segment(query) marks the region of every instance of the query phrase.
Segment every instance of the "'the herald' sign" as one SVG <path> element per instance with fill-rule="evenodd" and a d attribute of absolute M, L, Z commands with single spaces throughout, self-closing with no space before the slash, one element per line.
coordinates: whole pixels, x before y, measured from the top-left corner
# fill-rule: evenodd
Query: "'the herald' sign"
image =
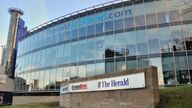
<path fill-rule="evenodd" d="M 127 75 L 115 77 L 102 79 L 95 80 L 82 82 L 74 83 L 69 84 L 62 87 L 61 86 L 60 93 L 63 94 L 73 92 L 80 92 L 97 91 L 112 90 L 125 89 L 142 88 L 146 87 L 145 86 L 145 76 L 144 72 L 140 73 L 139 73 Z"/>

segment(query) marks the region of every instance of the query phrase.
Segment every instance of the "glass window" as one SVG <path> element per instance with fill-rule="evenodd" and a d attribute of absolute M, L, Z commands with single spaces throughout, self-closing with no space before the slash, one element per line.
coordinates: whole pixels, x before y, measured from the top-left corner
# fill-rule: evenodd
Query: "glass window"
<path fill-rule="evenodd" d="M 124 25 L 123 20 L 124 19 L 118 19 L 114 21 L 114 29 L 116 30 L 120 30 L 124 28 L 123 25 L 124 27 L 123 23 Z"/>
<path fill-rule="evenodd" d="M 132 59 L 134 60 L 128 60 L 126 61 L 127 67 L 127 69 L 137 68 L 137 60 L 135 59 L 136 60 Z"/>
<path fill-rule="evenodd" d="M 96 72 L 95 70 L 96 74 L 97 75 L 105 74 L 105 63 L 96 63 Z"/>
<path fill-rule="evenodd" d="M 44 75 L 44 71 L 40 71 L 39 74 L 39 89 L 42 90 L 44 89 L 44 79 L 45 79 Z"/>
<path fill-rule="evenodd" d="M 95 23 L 95 14 L 88 16 L 87 19 L 87 25 L 90 25 Z"/>
<path fill-rule="evenodd" d="M 109 58 L 114 57 L 114 52 L 115 54 L 114 49 L 115 45 L 114 47 L 115 43 L 114 45 L 115 41 L 115 35 L 111 35 L 113 36 L 106 36 L 105 39 L 105 58 Z"/>
<path fill-rule="evenodd" d="M 90 25 L 89 27 L 88 25 L 87 31 L 87 35 L 91 35 L 95 34 L 95 25 Z"/>
<path fill-rule="evenodd" d="M 87 46 L 87 40 L 82 40 L 84 41 L 79 41 L 78 50 L 78 60 L 79 62 L 84 61 L 86 60 L 87 48 L 86 44 Z M 90 50 L 90 49 L 89 48 L 89 50 Z"/>
<path fill-rule="evenodd" d="M 73 31 L 72 29 L 72 35 L 71 39 L 79 38 L 78 37 L 78 29 L 74 29 Z"/>
<path fill-rule="evenodd" d="M 107 21 L 109 22 L 105 22 L 105 31 L 112 31 L 113 29 L 113 21 Z"/>
<path fill-rule="evenodd" d="M 72 26 L 71 24 L 71 29 L 75 29 L 79 27 L 79 19 L 76 19 L 71 21 L 72 23 L 71 22 Z"/>
<path fill-rule="evenodd" d="M 114 61 L 110 62 L 106 62 L 105 66 L 106 64 L 105 68 L 105 72 L 107 73 L 110 73 L 115 72 L 115 62 Z"/>
<path fill-rule="evenodd" d="M 157 24 L 156 19 L 155 5 L 153 1 L 152 2 L 144 3 L 145 7 L 146 21 L 147 26 L 148 25 Z"/>
<path fill-rule="evenodd" d="M 70 35 L 72 35 L 70 31 L 66 31 L 64 34 L 64 40 L 70 40 L 72 36 Z"/>
<path fill-rule="evenodd" d="M 70 80 L 70 75 L 71 71 L 70 67 L 64 67 L 63 70 L 63 81 L 65 82 L 69 80 Z"/>
<path fill-rule="evenodd" d="M 185 42 L 187 51 L 188 50 L 192 50 L 192 25 L 190 24 L 188 25 L 183 25 L 183 34 L 184 36 L 182 37 L 185 37 Z"/>
<path fill-rule="evenodd" d="M 138 58 L 138 67 L 148 67 L 149 65 L 149 60 L 147 59 Z"/>
<path fill-rule="evenodd" d="M 56 69 L 51 69 L 50 72 L 50 76 L 49 89 L 54 90 L 56 87 Z"/>
<path fill-rule="evenodd" d="M 96 40 L 96 51 L 95 55 L 97 59 L 104 59 L 105 57 L 105 50 L 104 41 L 105 37 L 103 36 L 101 37 L 97 37 Z"/>
<path fill-rule="evenodd" d="M 35 72 L 31 72 L 30 75 L 30 81 L 29 85 L 30 83 L 29 87 L 30 89 L 28 90 L 32 90 L 30 91 L 35 90 L 34 88 L 34 84 Z M 26 79 L 26 76 L 23 77 Z"/>
<path fill-rule="evenodd" d="M 79 26 L 82 27 L 86 26 L 86 24 L 87 20 L 86 22 L 87 18 L 86 16 L 79 19 Z"/>
<path fill-rule="evenodd" d="M 144 55 L 148 54 L 147 45 L 146 35 L 146 31 L 144 30 L 138 30 L 140 31 L 136 31 L 137 46 L 137 55 Z"/>
<path fill-rule="evenodd" d="M 95 64 L 87 64 L 87 76 L 95 76 Z"/>
<path fill-rule="evenodd" d="M 124 19 L 124 24 L 125 28 L 130 28 L 134 27 L 134 17 L 128 17 Z"/>
<path fill-rule="evenodd" d="M 145 9 L 143 5 L 143 3 L 139 4 L 138 4 L 134 6 L 135 20 L 135 26 L 137 27 L 141 26 L 145 26 L 145 21 L 144 12 L 145 14 L 144 9 Z"/>
<path fill-rule="evenodd" d="M 34 75 L 34 90 L 38 90 L 39 88 L 39 72 L 35 72 Z"/>
<path fill-rule="evenodd" d="M 124 61 L 117 61 L 116 64 L 116 70 L 117 72 L 120 71 L 126 70 L 126 62 Z"/>
<path fill-rule="evenodd" d="M 162 85 L 160 86 L 164 85 L 164 80 L 162 66 L 162 62 L 160 57 L 156 58 L 149 58 L 149 65 L 152 66 L 156 66 L 158 71 L 158 79 L 159 85 Z"/>
<path fill-rule="evenodd" d="M 63 74 L 63 68 L 57 68 L 57 69 L 56 73 L 57 71 L 56 76 L 56 89 L 60 89 L 60 85 L 63 80 L 62 78 Z"/>
<path fill-rule="evenodd" d="M 188 54 L 188 67 L 189 67 L 189 72 L 190 72 L 189 75 L 190 75 L 191 81 L 192 81 L 192 55 L 191 54 Z M 191 82 L 192 83 L 192 82 Z"/>
<path fill-rule="evenodd" d="M 166 85 L 175 85 L 176 83 L 175 71 L 174 66 L 174 60 L 172 56 L 168 57 L 163 57 L 162 59 L 163 73 L 164 77 L 164 81 Z"/>
<path fill-rule="evenodd" d="M 44 79 L 45 79 L 44 82 L 44 86 L 47 91 L 49 88 L 49 80 L 50 74 L 50 70 L 46 70 L 44 74 L 45 74 Z"/>
<path fill-rule="evenodd" d="M 115 38 L 116 42 L 115 41 L 116 45 L 115 50 L 115 55 L 118 56 L 126 56 L 124 55 L 128 53 L 126 52 L 125 47 L 126 49 L 125 42 L 125 34 L 123 33 L 119 33 L 121 34 L 115 34 Z"/>
<path fill-rule="evenodd" d="M 102 23 L 98 23 L 100 24 L 96 24 L 96 33 L 100 33 L 104 32 L 104 24 Z"/>
<path fill-rule="evenodd" d="M 136 34 L 133 30 L 133 32 L 128 32 L 124 35 L 126 35 L 125 39 L 126 37 L 125 41 L 126 39 L 126 51 L 128 56 L 135 56 L 136 54 Z"/>
<path fill-rule="evenodd" d="M 181 55 L 183 56 L 175 56 L 175 65 L 176 69 L 177 83 L 180 84 L 184 84 L 189 83 L 189 75 L 188 71 L 187 62 L 185 54 Z"/>
<path fill-rule="evenodd" d="M 71 53 L 70 59 L 71 57 L 71 62 L 77 62 L 77 59 L 78 55 L 77 57 L 78 53 L 77 54 L 78 46 L 78 42 L 75 42 L 71 43 L 71 51 L 70 55 Z"/>
<path fill-rule="evenodd" d="M 103 22 L 104 20 L 104 16 L 103 12 L 100 12 L 96 14 L 95 17 L 96 23 Z"/>
<path fill-rule="evenodd" d="M 86 36 L 86 27 L 83 27 L 79 29 L 79 37 L 83 37 Z"/>
<path fill-rule="evenodd" d="M 64 63 L 70 63 L 71 61 L 71 44 L 69 43 L 67 44 L 65 44 L 64 47 Z"/>
<path fill-rule="evenodd" d="M 79 66 L 74 65 L 76 66 L 71 66 L 71 70 L 70 79 L 72 80 L 73 79 L 77 79 L 78 67 Z"/>
<path fill-rule="evenodd" d="M 79 65 L 78 68 L 78 77 L 82 78 L 87 76 L 86 67 L 86 65 Z"/>
<path fill-rule="evenodd" d="M 90 38 L 92 39 L 88 39 L 87 42 L 87 59 L 90 60 L 95 59 L 95 56 L 96 52 L 95 54 L 96 50 L 96 46 L 94 45 L 96 45 L 95 40 L 95 38 Z"/>
<path fill-rule="evenodd" d="M 167 7 L 169 14 L 169 20 L 172 22 L 177 21 L 181 21 L 180 6 L 181 8 L 180 4 L 180 0 L 168 0 L 167 2 L 166 0 Z"/>
<path fill-rule="evenodd" d="M 181 27 L 182 26 L 172 26 L 171 29 L 172 38 L 173 44 L 173 51 L 178 51 L 185 50 L 185 44 L 184 40 L 186 40 L 184 38 L 183 31 Z"/>
<path fill-rule="evenodd" d="M 159 28 L 160 43 L 161 51 L 162 52 L 171 52 L 172 50 L 172 42 L 171 33 L 169 27 L 161 27 L 163 28 Z"/>
<path fill-rule="evenodd" d="M 56 64 L 58 65 L 59 64 L 63 64 L 64 58 L 63 60 L 64 56 L 64 50 L 63 52 L 64 48 L 63 49 L 64 45 L 65 44 L 57 46 L 56 51 L 57 49 L 56 56 Z"/>
<path fill-rule="evenodd" d="M 148 29 L 147 32 L 148 40 L 149 54 L 161 53 L 160 52 L 159 45 L 159 41 L 158 30 L 156 29 Z"/>

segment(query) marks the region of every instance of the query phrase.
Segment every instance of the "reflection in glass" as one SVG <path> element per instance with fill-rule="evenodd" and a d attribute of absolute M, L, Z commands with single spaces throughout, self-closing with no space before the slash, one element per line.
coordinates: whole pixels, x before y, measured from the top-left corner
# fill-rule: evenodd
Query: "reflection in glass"
<path fill-rule="evenodd" d="M 104 59 L 105 57 L 105 48 L 104 43 L 105 37 L 97 37 L 96 40 L 96 54 L 95 52 L 96 59 Z"/>
<path fill-rule="evenodd" d="M 162 63 L 161 58 L 157 57 L 159 58 L 149 58 L 149 66 L 156 66 L 158 71 L 158 81 L 160 86 L 163 86 L 164 84 L 164 79 L 162 67 Z"/>
<path fill-rule="evenodd" d="M 137 68 L 137 60 L 136 59 L 134 60 L 128 60 L 126 61 L 127 67 L 127 69 Z"/>
<path fill-rule="evenodd" d="M 126 37 L 125 41 L 126 39 L 126 49 L 129 57 L 130 56 L 135 56 L 136 54 L 136 33 L 134 32 L 128 32 L 124 35 L 126 35 L 125 39 Z"/>
<path fill-rule="evenodd" d="M 113 62 L 106 62 L 105 65 L 105 71 L 106 73 L 110 73 L 115 72 L 115 62 L 111 61 Z"/>
<path fill-rule="evenodd" d="M 125 34 L 124 33 L 120 33 L 115 35 L 115 39 L 116 41 L 115 40 L 116 45 L 115 50 L 115 56 L 123 56 L 127 55 L 128 51 L 126 50 L 125 41 Z"/>
<path fill-rule="evenodd" d="M 96 63 L 96 72 L 95 70 L 96 74 L 97 75 L 105 74 L 105 63 Z"/>
<path fill-rule="evenodd" d="M 117 72 L 120 71 L 126 70 L 126 62 L 124 61 L 117 61 L 116 64 L 116 70 Z"/>
<path fill-rule="evenodd" d="M 70 67 L 64 67 L 63 70 L 63 81 L 65 82 L 69 80 L 70 80 L 70 74 L 71 72 Z"/>
<path fill-rule="evenodd" d="M 95 76 L 95 64 L 87 64 L 87 76 Z"/>
<path fill-rule="evenodd" d="M 151 54 L 160 53 L 159 42 L 159 38 L 157 29 L 149 29 L 147 30 L 148 42 L 149 54 Z"/>
<path fill-rule="evenodd" d="M 166 85 L 175 85 L 177 83 L 176 80 L 175 70 L 174 67 L 175 67 L 174 64 L 174 60 L 172 56 L 168 57 L 163 57 L 162 59 L 163 73 L 164 77 L 164 81 Z"/>
<path fill-rule="evenodd" d="M 56 69 L 51 69 L 50 72 L 50 77 L 49 88 L 50 90 L 54 90 L 56 87 Z"/>
<path fill-rule="evenodd" d="M 185 54 L 181 56 L 175 56 L 175 65 L 176 69 L 177 83 L 180 84 L 185 84 L 189 82 L 189 75 L 188 71 L 187 62 Z"/>
<path fill-rule="evenodd" d="M 86 69 L 86 65 L 79 65 L 78 68 L 78 77 L 82 78 L 85 77 L 86 77 L 87 74 Z"/>
<path fill-rule="evenodd" d="M 45 70 L 45 73 L 44 80 L 45 78 L 44 82 L 45 90 L 48 90 L 49 88 L 49 80 L 50 74 L 50 70 Z"/>
<path fill-rule="evenodd" d="M 114 57 L 115 53 L 114 49 L 115 45 L 114 47 L 115 39 L 115 35 L 111 35 L 113 36 L 106 36 L 105 39 L 105 58 L 109 58 Z"/>
<path fill-rule="evenodd" d="M 60 84 L 62 83 L 63 79 L 62 80 L 63 72 L 63 68 L 57 68 L 56 75 L 56 89 L 60 89 Z"/>
<path fill-rule="evenodd" d="M 137 55 L 144 55 L 148 54 L 147 43 L 146 35 L 146 31 L 144 30 L 138 30 L 140 31 L 136 31 L 137 46 Z"/>

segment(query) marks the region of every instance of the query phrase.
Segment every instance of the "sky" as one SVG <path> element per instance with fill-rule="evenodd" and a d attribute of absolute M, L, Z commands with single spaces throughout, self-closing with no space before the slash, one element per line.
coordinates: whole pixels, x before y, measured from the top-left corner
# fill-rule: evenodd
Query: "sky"
<path fill-rule="evenodd" d="M 25 25 L 29 28 L 27 29 L 31 29 L 39 25 L 48 21 L 67 14 L 73 12 L 93 6 L 104 3 L 112 1 L 115 1 L 113 0 L 0 0 L 0 46 L 6 44 L 7 37 L 9 24 L 10 16 L 10 15 L 7 10 L 11 7 L 17 7 L 23 10 L 24 11 L 24 15 L 21 18 L 25 21 Z M 0 53 L 1 55 L 1 51 L 0 49 Z"/>

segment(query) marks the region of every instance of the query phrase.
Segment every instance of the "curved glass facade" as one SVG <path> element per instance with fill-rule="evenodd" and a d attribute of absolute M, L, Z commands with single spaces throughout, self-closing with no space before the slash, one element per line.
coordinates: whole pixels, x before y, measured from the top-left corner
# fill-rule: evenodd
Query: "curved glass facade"
<path fill-rule="evenodd" d="M 20 40 L 18 49 L 17 58 L 15 80 L 15 87 L 16 91 L 28 91 L 45 90 L 54 91 L 59 89 L 60 83 L 68 80 L 114 72 L 134 68 L 144 67 L 152 65 L 158 67 L 159 85 L 170 85 L 190 83 L 192 79 L 192 11 L 191 7 L 181 0 L 138 0 L 136 1 L 129 1 L 117 3 L 93 9 L 74 15 L 68 17 L 54 23 L 50 24 L 42 29 L 40 29 L 28 34 L 22 39 Z"/>

